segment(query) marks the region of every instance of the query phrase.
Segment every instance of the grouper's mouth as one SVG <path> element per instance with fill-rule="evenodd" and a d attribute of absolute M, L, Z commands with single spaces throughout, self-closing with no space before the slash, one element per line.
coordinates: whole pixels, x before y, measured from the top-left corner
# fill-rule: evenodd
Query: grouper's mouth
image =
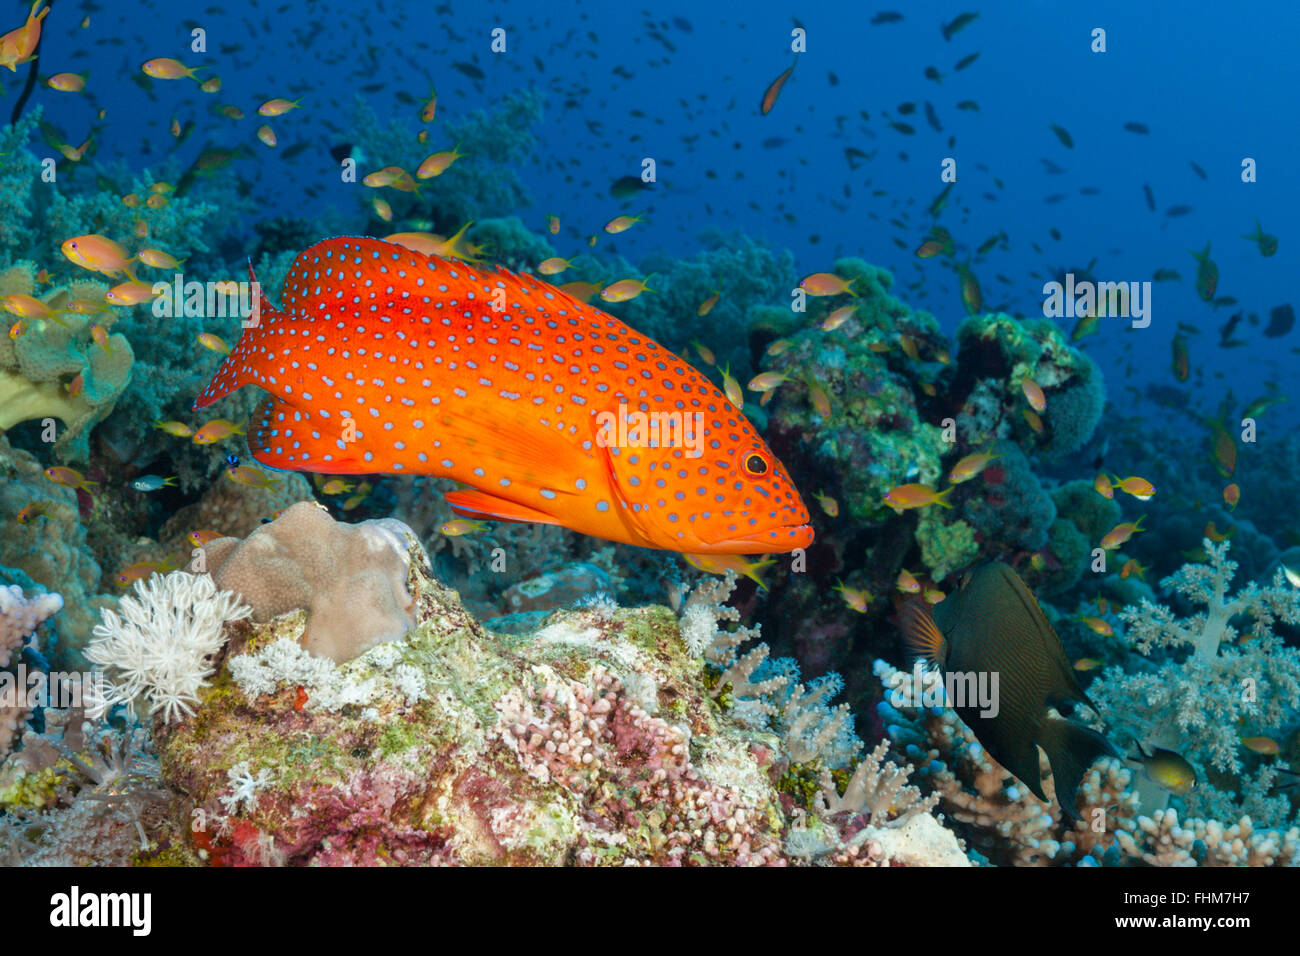
<path fill-rule="evenodd" d="M 708 550 L 714 553 L 755 554 L 786 553 L 802 548 L 806 548 L 814 540 L 814 531 L 810 524 L 791 524 L 758 530 L 743 535 L 731 534 L 706 543 Z"/>

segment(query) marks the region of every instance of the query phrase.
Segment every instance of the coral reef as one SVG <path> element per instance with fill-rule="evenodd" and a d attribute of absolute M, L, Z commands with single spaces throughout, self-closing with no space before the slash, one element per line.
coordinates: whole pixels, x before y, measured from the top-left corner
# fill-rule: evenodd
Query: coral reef
<path fill-rule="evenodd" d="M 966 727 L 948 707 L 919 706 L 914 677 L 878 660 L 873 667 L 886 692 L 877 708 L 895 752 L 916 766 L 915 778 L 921 789 L 939 797 L 937 805 L 951 828 L 965 841 L 974 858 L 987 864 L 1025 866 L 1072 865 L 1263 865 L 1290 866 L 1300 861 L 1300 827 L 1257 827 L 1248 815 L 1228 827 L 1214 819 L 1190 819 L 1179 828 L 1176 814 L 1160 809 L 1148 816 L 1140 815 L 1140 800 L 1133 787 L 1133 773 L 1114 758 L 1098 761 L 1085 776 L 1077 798 L 1078 823 L 1068 829 L 1062 824 L 1045 755 L 1039 754 L 1045 792 L 1053 802 L 1044 804 L 991 759 Z"/>
<path fill-rule="evenodd" d="M 1056 865 L 1292 865 L 1300 848 L 1296 792 L 1283 790 L 1283 765 L 1300 766 L 1300 593 L 1286 579 L 1300 564 L 1300 525 L 1288 510 L 1300 461 L 1295 435 L 1186 455 L 1282 399 L 1280 383 L 1249 404 L 1149 385 L 1146 395 L 1170 412 L 1160 426 L 1109 406 L 1100 368 L 1052 321 L 988 312 L 963 289 L 968 313 L 951 342 L 934 316 L 899 299 L 893 273 L 848 256 L 832 263 L 837 282 L 800 287 L 794 254 L 741 233 L 702 226 L 694 252 L 631 255 L 668 214 L 658 182 L 613 191 L 636 231 L 601 234 L 593 209 L 560 198 L 546 232 L 527 210 L 545 94 L 532 89 L 496 96 L 492 110 L 458 113 L 443 79 L 444 105 L 382 118 L 360 100 L 351 127 L 335 130 L 361 165 L 342 191 L 350 208 L 268 215 L 258 176 L 215 175 L 252 152 L 211 141 L 188 170 L 181 126 L 148 170 L 95 156 L 99 125 L 78 153 L 38 109 L 0 133 L 0 295 L 28 316 L 0 344 L 0 669 L 101 670 L 75 702 L 36 704 L 0 670 L 0 861 L 37 864 Z M 461 231 L 460 255 L 526 272 L 559 255 L 567 266 L 548 277 L 682 355 L 734 395 L 812 504 L 817 539 L 756 583 L 682 570 L 676 554 L 597 543 L 557 526 L 449 521 L 448 481 L 425 476 L 278 475 L 263 489 L 231 481 L 224 460 L 251 454 L 240 429 L 214 445 L 190 441 L 194 400 L 241 332 L 236 314 L 156 316 L 149 305 L 107 308 L 107 282 L 60 251 L 64 239 L 93 232 L 124 243 L 140 280 L 174 279 L 170 256 L 197 279 L 244 279 L 246 258 L 274 303 L 296 254 L 323 235 Z M 994 763 L 957 716 L 884 661 L 898 638 L 888 616 L 908 570 L 932 599 L 980 559 L 1008 560 L 1045 602 L 1112 740 L 1177 750 L 1200 774 L 1195 791 L 1171 797 L 1129 760 L 1096 761 L 1064 815 L 1043 761 L 1044 803 Z M 1156 479 L 1144 531 L 1089 572 L 1101 536 L 1138 513 L 1131 497 L 1102 498 L 1090 480 L 1099 468 Z M 994 460 L 935 504 L 895 513 L 882 498 L 905 482 L 944 491 L 953 464 L 984 451 Z M 455 148 L 458 156 L 436 176 L 370 189 L 363 176 Z M 244 425 L 263 395 L 249 387 L 210 413 Z M 644 277 L 649 289 L 620 304 L 592 298 L 607 282 Z M 546 157 L 547 179 L 575 183 L 572 198 L 590 197 L 588 173 Z M 55 462 L 73 464 L 90 482 L 75 490 L 42 473 Z M 1240 508 L 1217 506 L 1227 475 L 1243 489 Z M 69 159 L 47 178 L 40 159 L 53 149 Z M 930 236 L 946 260 L 956 253 L 937 224 Z"/>
<path fill-rule="evenodd" d="M 621 609 L 606 599 L 554 614 L 542 629 L 520 637 L 487 632 L 432 577 L 419 544 L 411 534 L 407 586 L 416 597 L 418 626 L 403 639 L 380 644 L 341 664 L 309 653 L 302 643 L 308 617 L 297 610 L 262 623 L 240 618 L 230 594 L 218 595 L 207 576 L 156 577 L 122 605 L 126 623 L 105 615 L 105 639 L 94 652 L 119 678 L 142 673 L 158 658 L 188 659 L 184 694 L 175 681 L 136 681 L 158 710 L 151 722 L 159 770 L 135 740 L 98 746 L 99 760 L 42 736 L 21 769 L 10 759 L 0 774 L 28 795 L 29 804 L 9 802 L 23 827 L 0 826 L 0 850 L 32 860 L 283 865 L 475 863 L 614 865 L 788 864 L 951 865 L 966 862 L 960 846 L 881 748 L 859 761 L 847 713 L 826 704 L 835 682 L 797 683 L 792 661 L 775 667 L 772 679 L 751 682 L 764 654 L 735 652 L 755 632 L 725 627 L 738 613 L 724 605 L 735 580 L 711 579 L 681 602 L 682 622 L 665 608 Z M 142 760 L 137 783 L 112 806 L 95 813 L 86 805 L 130 760 Z M 166 820 L 194 820 L 187 835 Z M 106 741 L 110 732 L 91 729 L 91 741 Z M 115 698 L 135 697 L 124 682 Z M 80 720 L 59 714 L 63 728 Z M 198 588 L 191 603 L 177 597 Z"/>

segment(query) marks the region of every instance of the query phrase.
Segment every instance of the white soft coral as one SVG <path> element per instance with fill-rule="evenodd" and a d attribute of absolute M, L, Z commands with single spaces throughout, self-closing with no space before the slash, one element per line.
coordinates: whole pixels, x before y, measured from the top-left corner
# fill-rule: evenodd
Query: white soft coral
<path fill-rule="evenodd" d="M 246 813 L 256 807 L 258 794 L 269 787 L 272 783 L 270 771 L 263 769 L 253 776 L 249 761 L 243 761 L 231 767 L 227 772 L 227 778 L 231 788 L 230 794 L 219 796 L 229 814 L 236 814 L 242 805 Z"/>
<path fill-rule="evenodd" d="M 198 692 L 214 669 L 211 659 L 224 645 L 223 623 L 241 619 L 252 613 L 233 593 L 217 590 L 210 577 L 177 571 L 164 576 L 155 574 L 135 584 L 136 595 L 122 597 L 117 612 L 103 610 L 103 621 L 94 628 L 94 638 L 86 650 L 86 659 L 105 670 L 91 690 L 88 713 L 95 718 L 117 703 L 131 705 L 140 695 L 149 699 L 149 715 L 161 710 L 165 721 L 192 714 Z"/>

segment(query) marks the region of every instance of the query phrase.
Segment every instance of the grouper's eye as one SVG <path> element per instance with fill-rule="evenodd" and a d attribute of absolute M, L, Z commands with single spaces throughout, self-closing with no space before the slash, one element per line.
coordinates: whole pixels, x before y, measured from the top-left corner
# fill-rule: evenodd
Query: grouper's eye
<path fill-rule="evenodd" d="M 767 474 L 770 469 L 769 462 L 765 456 L 756 452 L 751 452 L 746 455 L 743 460 L 743 467 L 746 473 L 752 477 L 758 477 Z"/>

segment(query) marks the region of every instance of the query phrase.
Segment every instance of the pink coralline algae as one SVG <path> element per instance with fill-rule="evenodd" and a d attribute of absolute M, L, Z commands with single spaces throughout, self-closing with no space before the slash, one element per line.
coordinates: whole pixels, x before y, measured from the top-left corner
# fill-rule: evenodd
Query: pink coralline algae
<path fill-rule="evenodd" d="M 598 666 L 591 675 L 591 685 L 571 681 L 567 688 L 552 685 L 524 696 L 511 690 L 499 704 L 502 739 L 516 751 L 526 772 L 543 783 L 555 780 L 583 796 L 588 827 L 576 843 L 575 863 L 596 864 L 631 833 L 642 840 L 649 859 L 659 863 L 707 862 L 748 865 L 782 862 L 780 835 L 765 818 L 762 807 L 729 787 L 705 780 L 690 764 L 688 733 L 647 712 L 625 694 L 621 680 Z"/>

